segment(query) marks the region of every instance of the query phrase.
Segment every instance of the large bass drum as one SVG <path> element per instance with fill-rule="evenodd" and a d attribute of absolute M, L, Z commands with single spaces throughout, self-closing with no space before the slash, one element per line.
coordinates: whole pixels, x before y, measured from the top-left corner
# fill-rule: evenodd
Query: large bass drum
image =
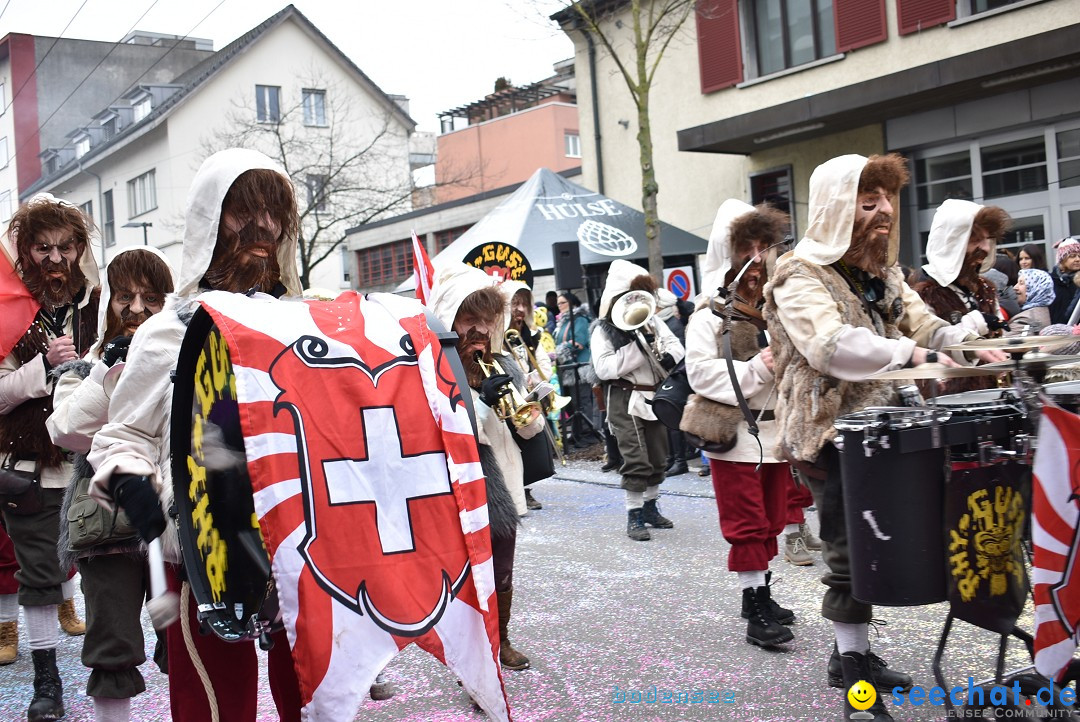
<path fill-rule="evenodd" d="M 205 310 L 200 307 L 193 317 L 181 346 L 174 382 L 171 431 L 172 475 L 180 543 L 186 575 L 196 602 L 198 619 L 222 640 L 233 641 L 260 639 L 265 647 L 269 641 L 265 634 L 282 628 L 270 565 L 255 513 L 240 422 L 235 379 L 227 343 Z"/>

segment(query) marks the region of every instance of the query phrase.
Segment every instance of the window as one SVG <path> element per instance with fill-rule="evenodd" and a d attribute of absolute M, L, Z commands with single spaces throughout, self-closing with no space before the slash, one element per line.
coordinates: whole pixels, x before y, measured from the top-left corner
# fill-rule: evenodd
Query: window
<path fill-rule="evenodd" d="M 789 214 L 791 221 L 790 232 L 796 225 L 792 189 L 793 185 L 792 176 L 792 167 L 788 166 L 781 169 L 767 171 L 751 175 L 750 179 L 751 199 L 751 205 L 766 203 L 777 209 Z"/>
<path fill-rule="evenodd" d="M 349 287 L 351 278 L 350 267 L 350 253 L 347 247 L 343 245 L 340 250 L 341 254 L 341 260 L 342 274 L 340 282 L 340 285 L 343 289 Z"/>
<path fill-rule="evenodd" d="M 6 167 L 9 161 L 7 136 L 0 139 L 0 168 Z"/>
<path fill-rule="evenodd" d="M 357 252 L 359 283 L 360 289 L 375 285 L 399 282 L 411 275 L 413 267 L 411 238 L 363 250 Z"/>
<path fill-rule="evenodd" d="M 118 118 L 113 117 L 101 124 L 104 132 L 104 139 L 107 140 L 112 138 L 118 133 Z"/>
<path fill-rule="evenodd" d="M 256 85 L 256 118 L 258 122 L 270 122 L 275 123 L 280 122 L 280 107 L 279 103 L 280 87 Z"/>
<path fill-rule="evenodd" d="M 1023 217 L 1013 217 L 1011 229 L 1002 238 L 999 247 L 1018 247 L 1027 244 L 1044 243 L 1046 239 L 1046 233 L 1043 215 Z"/>
<path fill-rule="evenodd" d="M 1080 128 L 1057 133 L 1056 138 L 1059 174 L 1059 187 L 1063 188 L 1080 186 Z"/>
<path fill-rule="evenodd" d="M 581 147 L 579 134 L 577 133 L 566 132 L 564 136 L 565 156 L 571 158 L 581 158 Z"/>
<path fill-rule="evenodd" d="M 4 83 L 0 82 L 0 115 L 2 115 L 7 107 L 6 98 L 6 88 Z"/>
<path fill-rule="evenodd" d="M 318 212 L 322 212 L 326 210 L 327 206 L 327 190 L 328 176 L 324 175 L 307 175 L 305 182 L 308 193 L 308 207 Z"/>
<path fill-rule="evenodd" d="M 922 210 L 937 208 L 945 199 L 973 199 L 973 194 L 970 151 L 963 151 L 956 153 L 918 160 L 916 164 L 916 173 L 917 181 L 915 186 L 918 208 Z"/>
<path fill-rule="evenodd" d="M 102 213 L 101 224 L 103 239 L 107 248 L 115 245 L 115 229 L 113 199 L 113 190 L 108 190 L 103 192 L 102 197 Z"/>
<path fill-rule="evenodd" d="M 5 222 L 10 219 L 13 212 L 11 198 L 12 200 L 12 195 L 11 191 L 0 191 L 0 221 Z"/>
<path fill-rule="evenodd" d="M 325 99 L 325 90 L 302 89 L 303 121 L 305 125 L 312 126 L 326 126 Z"/>
<path fill-rule="evenodd" d="M 450 245 L 465 233 L 471 226 L 461 226 L 456 228 L 435 232 L 436 253 L 440 252 Z"/>
<path fill-rule="evenodd" d="M 90 139 L 88 136 L 84 136 L 75 142 L 75 154 L 76 158 L 80 158 L 90 151 Z"/>
<path fill-rule="evenodd" d="M 750 15 L 757 67 L 757 75 L 762 76 L 774 73 L 832 55 L 836 53 L 835 26 L 833 15 L 833 0 L 758 0 L 752 4 L 753 10 Z"/>
<path fill-rule="evenodd" d="M 152 109 L 152 103 L 151 99 L 148 95 L 137 102 L 133 106 L 133 122 L 138 122 L 149 115 Z"/>
<path fill-rule="evenodd" d="M 984 194 L 986 198 L 1014 195 L 1047 189 L 1046 146 L 1043 137 L 1036 137 L 985 147 L 981 150 Z"/>
<path fill-rule="evenodd" d="M 156 192 L 155 169 L 127 182 L 129 217 L 132 218 L 157 208 Z"/>
<path fill-rule="evenodd" d="M 87 219 L 92 222 L 94 221 L 93 210 L 93 203 L 91 200 L 80 206 L 80 210 Z"/>
<path fill-rule="evenodd" d="M 977 14 L 1004 7 L 1021 1 L 1019 0 L 969 0 L 970 4 L 970 14 Z"/>

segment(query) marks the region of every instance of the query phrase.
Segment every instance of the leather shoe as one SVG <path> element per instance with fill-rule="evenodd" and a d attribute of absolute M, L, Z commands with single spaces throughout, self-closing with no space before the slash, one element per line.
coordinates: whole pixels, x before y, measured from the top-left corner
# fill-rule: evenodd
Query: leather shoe
<path fill-rule="evenodd" d="M 874 684 L 880 693 L 889 695 L 895 687 L 900 687 L 905 693 L 911 690 L 913 683 L 911 676 L 904 673 L 890 669 L 885 661 L 869 650 L 866 655 L 874 680 Z M 835 644 L 828 665 L 828 682 L 831 687 L 840 688 L 845 688 L 841 659 Z"/>

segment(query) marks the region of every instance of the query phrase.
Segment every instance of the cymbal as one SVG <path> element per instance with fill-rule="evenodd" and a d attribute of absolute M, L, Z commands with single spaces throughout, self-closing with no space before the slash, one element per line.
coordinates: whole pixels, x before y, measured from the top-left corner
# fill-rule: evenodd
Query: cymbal
<path fill-rule="evenodd" d="M 1019 367 L 1026 368 L 1042 368 L 1080 362 L 1080 355 L 1059 355 L 1036 352 L 1029 352 L 1019 359 L 983 364 L 979 368 L 988 368 L 1006 371 Z"/>
<path fill-rule="evenodd" d="M 868 376 L 865 380 L 894 380 L 917 379 L 937 379 L 992 375 L 1002 373 L 1009 369 L 1003 368 L 989 368 L 990 365 L 953 367 L 938 363 L 925 363 L 917 366 L 879 373 Z"/>
<path fill-rule="evenodd" d="M 1066 336 L 1030 336 L 978 339 L 943 347 L 947 351 L 965 351 L 992 350 L 1015 351 L 1036 349 L 1044 347 L 1053 347 L 1077 343 L 1080 339 L 1071 335 Z"/>

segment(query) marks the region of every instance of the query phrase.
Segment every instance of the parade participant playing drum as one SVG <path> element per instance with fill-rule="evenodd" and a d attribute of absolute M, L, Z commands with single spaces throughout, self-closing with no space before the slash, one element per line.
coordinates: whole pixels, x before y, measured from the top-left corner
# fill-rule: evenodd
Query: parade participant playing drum
<path fill-rule="evenodd" d="M 175 367 L 180 345 L 201 293 L 209 289 L 241 293 L 259 291 L 277 296 L 301 294 L 295 261 L 298 220 L 292 183 L 282 169 L 267 157 L 253 150 L 231 149 L 210 156 L 199 169 L 189 192 L 182 263 L 176 297 L 170 298 L 165 310 L 145 322 L 131 345 L 126 367 L 110 401 L 110 421 L 95 437 L 88 460 L 97 469 L 90 492 L 105 503 L 119 503 L 146 541 L 167 532 L 163 511 L 172 504 L 169 456 L 169 426 L 173 390 L 170 373 Z M 226 643 L 214 635 L 199 635 L 189 592 L 185 590 L 190 612 L 167 630 L 171 709 L 174 720 L 210 719 L 215 708 L 223 720 L 255 720 L 257 711 L 258 665 L 253 643 Z M 301 699 L 285 631 L 278 631 L 269 655 L 269 680 L 280 719 L 300 720 Z M 162 539 L 167 559 L 175 564 L 180 561 L 175 531 L 170 528 Z M 173 570 L 170 586 L 178 586 L 178 574 Z"/>
<path fill-rule="evenodd" d="M 816 168 L 810 179 L 808 229 L 793 251 L 781 257 L 766 293 L 765 317 L 768 322 L 777 372 L 778 453 L 795 464 L 813 492 L 820 517 L 823 557 L 831 570 L 823 580 L 827 587 L 821 614 L 833 622 L 837 645 L 830 663 L 830 682 L 848 688 L 858 680 L 872 680 L 880 689 L 911 685 L 910 676 L 891 670 L 869 650 L 868 627 L 873 608 L 851 596 L 851 573 L 837 453 L 829 442 L 837 435 L 833 425 L 837 417 L 873 406 L 895 405 L 893 384 L 860 381 L 873 373 L 925 362 L 931 350 L 975 336 L 932 315 L 905 282 L 896 261 L 899 245 L 895 206 L 900 189 L 909 181 L 905 160 L 896 154 L 870 157 L 848 155 L 834 158 Z M 871 710 L 875 720 L 891 720 L 880 698 Z M 1004 359 L 1002 352 L 984 350 L 973 355 L 992 361 Z M 855 712 L 845 697 L 845 718 Z M 939 360 L 951 366 L 957 363 L 942 354 Z"/>

